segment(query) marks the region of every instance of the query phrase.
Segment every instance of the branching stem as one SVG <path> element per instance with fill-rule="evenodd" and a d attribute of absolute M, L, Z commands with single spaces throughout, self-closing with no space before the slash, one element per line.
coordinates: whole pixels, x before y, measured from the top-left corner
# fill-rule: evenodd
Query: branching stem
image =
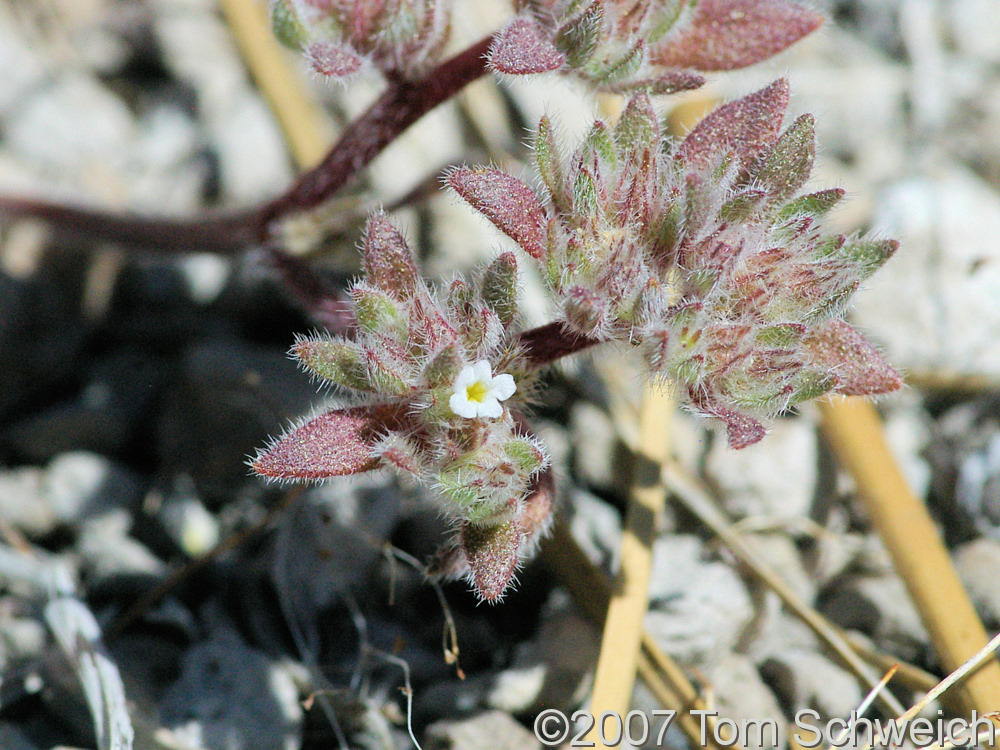
<path fill-rule="evenodd" d="M 319 165 L 304 174 L 282 195 L 259 206 L 222 212 L 207 213 L 191 219 L 167 219 L 101 210 L 78 205 L 0 194 L 0 217 L 42 218 L 61 231 L 130 246 L 169 252 L 206 251 L 231 255 L 252 244 L 266 241 L 273 223 L 293 213 L 315 208 L 331 198 L 352 178 L 404 131 L 429 111 L 450 98 L 467 85 L 487 72 L 485 56 L 492 39 L 490 35 L 433 69 L 417 81 L 392 78 L 383 93 L 366 112 L 351 124 Z"/>

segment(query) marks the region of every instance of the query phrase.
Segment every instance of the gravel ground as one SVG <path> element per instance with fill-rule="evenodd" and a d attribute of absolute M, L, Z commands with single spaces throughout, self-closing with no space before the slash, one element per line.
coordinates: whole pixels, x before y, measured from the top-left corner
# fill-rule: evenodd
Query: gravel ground
<path fill-rule="evenodd" d="M 521 570 L 518 587 L 498 606 L 481 606 L 460 582 L 441 589 L 458 638 L 461 673 L 442 653 L 445 614 L 437 593 L 408 561 L 425 561 L 448 529 L 419 489 L 378 473 L 290 492 L 247 476 L 246 458 L 287 423 L 326 400 L 285 355 L 291 342 L 311 325 L 252 248 L 241 257 L 152 255 L 55 233 L 33 221 L 0 225 L 0 748 L 95 747 L 111 722 L 127 709 L 139 747 L 223 750 L 408 747 L 406 683 L 412 688 L 412 723 L 423 748 L 540 748 L 529 727 L 542 707 L 577 708 L 586 700 L 600 637 L 539 560 Z M 701 95 L 736 97 L 781 74 L 793 84 L 792 114 L 815 112 L 822 151 L 813 184 L 845 186 L 854 198 L 832 218 L 846 232 L 873 229 L 901 240 L 901 251 L 858 297 L 852 316 L 909 375 L 913 388 L 881 402 L 890 441 L 913 488 L 928 500 L 985 626 L 1000 628 L 1000 346 L 1000 6 L 989 0 L 816 0 L 832 20 L 825 29 L 765 66 L 717 78 Z M 0 190 L 60 196 L 124 210 L 174 215 L 253 202 L 280 193 L 295 173 L 279 131 L 211 0 L 5 0 L 0 6 Z M 802 599 L 885 654 L 939 674 L 930 640 L 846 476 L 839 472 L 817 432 L 818 415 L 808 408 L 781 420 L 762 444 L 734 453 L 700 423 L 680 413 L 671 431 L 679 460 L 717 492 L 722 507 Z M 766 588 L 746 575 L 690 515 L 672 506 L 657 541 L 647 629 L 710 692 L 723 716 L 788 720 L 804 708 L 828 718 L 847 716 L 866 692 Z M 421 122 L 377 162 L 353 195 L 358 205 L 390 204 L 449 163 L 526 160 L 522 126 L 548 111 L 577 133 L 596 110 L 567 84 L 535 81 L 499 88 L 484 82 Z M 561 513 L 592 562 L 611 573 L 619 546 L 629 458 L 611 414 L 606 369 L 599 357 L 573 362 L 552 375 L 536 421 L 560 475 Z M 471 212 L 440 194 L 396 213 L 433 274 L 444 275 L 492 254 L 504 241 Z M 323 271 L 341 282 L 356 272 L 356 219 L 325 240 Z M 379 86 L 373 79 L 348 90 L 314 87 L 337 124 L 358 112 Z M 145 600 L 176 572 L 235 534 L 242 542 Z M 687 747 L 685 737 L 672 729 L 658 746 Z M 639 687 L 633 705 L 647 711 L 657 704 Z M 94 730 L 94 695 L 103 703 L 104 729 Z M 125 698 L 99 688 L 118 674 Z M 459 36 L 474 24 L 463 15 L 456 25 Z M 543 301 L 528 302 L 544 320 Z"/>

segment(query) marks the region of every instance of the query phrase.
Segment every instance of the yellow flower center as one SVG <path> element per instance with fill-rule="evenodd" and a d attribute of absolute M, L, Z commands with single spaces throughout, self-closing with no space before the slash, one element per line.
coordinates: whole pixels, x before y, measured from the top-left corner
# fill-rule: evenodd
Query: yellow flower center
<path fill-rule="evenodd" d="M 467 400 L 482 403 L 489 390 L 487 386 L 481 381 L 475 381 L 475 382 L 466 387 L 466 396 Z"/>

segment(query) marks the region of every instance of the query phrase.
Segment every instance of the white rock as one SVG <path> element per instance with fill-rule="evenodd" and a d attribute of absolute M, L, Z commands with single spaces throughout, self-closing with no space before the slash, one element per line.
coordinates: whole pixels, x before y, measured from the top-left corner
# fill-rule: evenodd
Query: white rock
<path fill-rule="evenodd" d="M 620 548 L 622 531 L 620 515 L 610 504 L 583 490 L 573 488 L 570 494 L 570 501 L 564 511 L 569 514 L 569 527 L 573 537 L 587 555 L 593 564 L 607 571 L 611 570 Z"/>
<path fill-rule="evenodd" d="M 708 456 L 705 471 L 721 491 L 727 511 L 737 518 L 762 516 L 773 520 L 787 520 L 808 516 L 814 494 L 817 475 L 816 442 L 815 427 L 805 417 L 778 420 L 763 441 L 741 450 L 731 450 L 724 440 L 716 440 Z"/>
<path fill-rule="evenodd" d="M 959 576 L 980 616 L 989 627 L 994 628 L 1000 624 L 1000 589 L 997 585 L 997 575 L 1000 570 L 1000 541 L 989 538 L 980 538 L 960 546 L 954 553 L 954 563 Z"/>
<path fill-rule="evenodd" d="M 424 746 L 427 750 L 540 750 L 542 745 L 534 735 L 509 715 L 499 711 L 487 711 L 466 719 L 436 722 L 427 728 Z"/>
<path fill-rule="evenodd" d="M 144 545 L 127 534 L 134 521 L 130 513 L 120 510 L 87 519 L 82 525 L 77 545 L 82 564 L 87 570 L 88 578 L 92 582 L 119 576 L 147 575 L 151 577 L 160 577 L 166 574 L 167 566 Z"/>
<path fill-rule="evenodd" d="M 228 112 L 209 123 L 209 130 L 218 155 L 224 194 L 227 199 L 237 203 L 259 201 L 276 195 L 289 185 L 292 175 L 285 143 L 267 105 L 253 91 L 247 90 L 234 103 Z"/>
<path fill-rule="evenodd" d="M 780 747 L 783 738 L 787 736 L 788 724 L 776 699 L 760 676 L 754 663 L 747 657 L 737 654 L 728 654 L 708 671 L 708 677 L 712 684 L 716 702 L 713 708 L 718 711 L 720 719 L 725 718 L 735 722 L 743 735 L 741 744 L 748 749 Z"/>
<path fill-rule="evenodd" d="M 950 38 L 953 42 L 957 52 L 994 65 L 1000 64 L 1000 47 L 997 43 L 996 31 L 1000 28 L 1000 6 L 993 0 L 964 0 L 956 3 L 943 3 L 942 7 L 951 26 Z"/>
<path fill-rule="evenodd" d="M 653 572 L 649 589 L 650 609 L 646 617 L 646 626 L 662 648 L 683 664 L 702 666 L 715 663 L 731 652 L 755 614 L 753 604 L 739 575 L 723 562 L 704 560 L 703 542 L 695 536 L 671 535 L 655 540 L 653 552 Z"/>
<path fill-rule="evenodd" d="M 182 214 L 193 213 L 203 204 L 203 191 L 208 169 L 198 153 L 203 146 L 198 128 L 188 115 L 171 106 L 157 106 L 140 119 L 138 136 L 129 157 L 129 170 L 130 188 L 127 199 L 132 208 L 158 214 L 171 213 Z"/>
<path fill-rule="evenodd" d="M 887 347 L 888 359 L 904 369 L 963 374 L 1000 375 L 1000 347 L 995 346 L 1000 333 L 1000 246 L 1000 196 L 973 174 L 955 165 L 937 174 L 904 179 L 891 187 L 880 201 L 878 224 L 887 235 L 899 238 L 902 249 L 868 282 L 868 288 L 856 297 L 856 321 Z"/>
<path fill-rule="evenodd" d="M 806 568 L 803 562 L 802 556 L 795 544 L 787 533 L 779 532 L 775 533 L 763 533 L 746 536 L 746 540 L 759 558 L 778 574 L 785 584 L 806 603 L 811 603 L 816 593 L 816 582 Z"/>
<path fill-rule="evenodd" d="M 790 648 L 774 654 L 760 666 L 761 674 L 783 699 L 783 703 L 795 713 L 803 709 L 812 709 L 818 711 L 824 719 L 848 716 L 861 702 L 864 695 L 855 677 L 816 651 L 797 648 Z"/>
<path fill-rule="evenodd" d="M 118 97 L 90 76 L 68 70 L 49 85 L 33 90 L 21 107 L 17 108 L 7 122 L 5 130 L 5 145 L 20 157 L 65 184 L 85 182 L 92 188 L 107 188 L 105 181 L 123 166 L 122 158 L 136 134 L 136 123 L 126 104 Z"/>
<path fill-rule="evenodd" d="M 930 417 L 923 409 L 918 394 L 908 391 L 894 396 L 888 402 L 884 422 L 887 441 L 912 491 L 919 497 L 926 497 L 931 478 L 931 469 L 922 454 L 930 439 Z"/>
<path fill-rule="evenodd" d="M 616 464 L 616 452 L 619 442 L 613 422 L 604 410 L 588 402 L 582 401 L 577 403 L 571 408 L 569 427 L 573 452 L 573 468 L 576 477 L 594 488 L 607 491 L 621 488 L 623 477 Z"/>
<path fill-rule="evenodd" d="M 0 78 L 0 119 L 4 120 L 14 112 L 21 101 L 40 85 L 45 76 L 45 71 L 43 59 L 24 38 L 15 19 L 12 5 L 4 4 L 0 6 L 0 71 L 4 71 Z"/>

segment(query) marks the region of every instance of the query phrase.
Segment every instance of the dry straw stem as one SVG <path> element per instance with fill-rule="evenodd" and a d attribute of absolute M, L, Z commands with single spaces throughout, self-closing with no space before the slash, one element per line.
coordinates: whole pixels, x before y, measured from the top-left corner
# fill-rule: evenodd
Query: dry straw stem
<path fill-rule="evenodd" d="M 258 87 L 265 97 L 283 132 L 296 165 L 301 169 L 309 168 L 320 162 L 329 147 L 330 135 L 326 119 L 305 85 L 302 77 L 291 65 L 289 58 L 276 41 L 271 31 L 266 5 L 258 0 L 218 0 L 243 57 Z"/>
<path fill-rule="evenodd" d="M 607 612 L 610 595 L 610 585 L 603 575 L 589 560 L 564 524 L 557 520 L 552 534 L 543 544 L 541 552 L 546 564 L 559 578 L 583 613 L 593 622 L 600 623 Z M 706 710 L 708 706 L 677 664 L 659 648 L 655 639 L 643 629 L 637 667 L 637 672 L 663 707 L 678 711 L 677 724 L 687 735 L 693 747 L 701 747 L 699 721 L 689 713 L 693 710 Z M 705 750 L 723 750 L 720 746 L 712 741 L 716 719 L 706 716 L 707 724 L 713 731 L 709 733 L 709 743 Z M 726 746 L 731 750 L 743 750 L 738 743 Z"/>
<path fill-rule="evenodd" d="M 938 682 L 938 677 L 912 664 L 900 660 L 895 657 L 874 649 L 865 639 L 853 632 L 847 632 L 844 636 L 853 649 L 865 660 L 879 669 L 885 671 L 895 668 L 895 680 L 916 693 L 925 693 L 932 689 Z"/>
<path fill-rule="evenodd" d="M 836 628 L 799 598 L 770 567 L 760 560 L 748 542 L 735 530 L 719 509 L 707 489 L 672 461 L 663 469 L 662 480 L 684 506 L 712 531 L 735 557 L 776 593 L 786 607 L 808 625 L 856 678 L 869 689 L 878 684 L 879 678 L 859 656 Z M 901 705 L 890 693 L 880 692 L 877 697 L 889 716 L 898 715 L 903 710 Z"/>
<path fill-rule="evenodd" d="M 650 386 L 645 394 L 639 416 L 640 447 L 634 457 L 632 483 L 621 546 L 620 567 L 609 603 L 591 701 L 591 711 L 596 716 L 607 710 L 623 715 L 628 712 L 631 702 L 645 617 L 648 607 L 648 592 L 652 561 L 652 546 L 665 502 L 665 492 L 658 478 L 659 468 L 668 455 L 667 427 L 674 407 L 673 399 L 661 389 Z M 589 739 L 596 743 L 600 734 L 595 727 Z"/>
<path fill-rule="evenodd" d="M 967 660 L 936 685 L 908 709 L 897 717 L 893 723 L 903 725 L 919 715 L 931 702 L 944 695 L 993 657 L 994 652 L 1000 647 L 1000 633 L 994 637 Z M 1000 712 L 996 711 L 980 712 L 981 717 L 988 718 L 1000 727 Z M 953 743 L 943 743 L 932 747 L 937 748 L 950 747 Z M 871 745 L 867 745 L 861 750 L 870 750 Z M 963 744 L 964 748 L 969 744 Z"/>
<path fill-rule="evenodd" d="M 925 505 L 910 490 L 888 447 L 878 414 L 870 403 L 859 398 L 821 401 L 824 434 L 844 468 L 851 474 L 876 528 L 893 559 L 898 572 L 904 581 L 927 629 L 943 666 L 950 671 L 958 668 L 987 643 L 988 637 L 961 583 Z M 1000 664 L 991 659 L 968 679 L 958 701 L 964 714 L 975 710 L 982 714 L 1000 708 Z"/>

